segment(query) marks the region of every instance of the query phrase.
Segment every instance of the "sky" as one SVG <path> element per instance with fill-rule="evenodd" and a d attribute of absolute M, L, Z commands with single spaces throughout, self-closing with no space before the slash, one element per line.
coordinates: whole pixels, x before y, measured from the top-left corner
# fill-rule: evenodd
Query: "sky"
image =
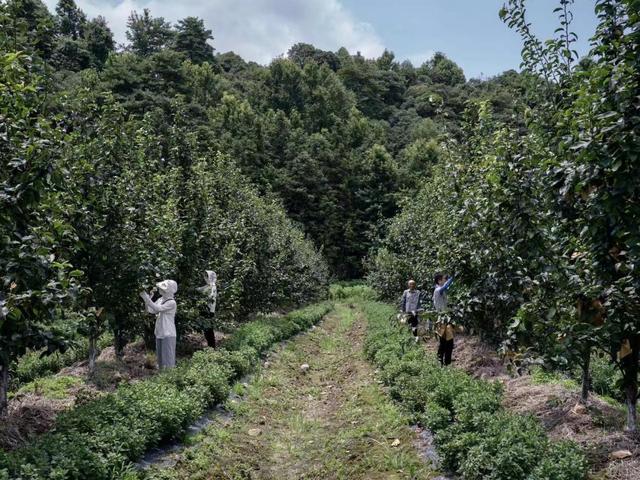
<path fill-rule="evenodd" d="M 468 78 L 489 77 L 510 69 L 519 69 L 521 42 L 518 36 L 499 20 L 498 12 L 505 0 L 75 0 L 90 18 L 101 14 L 106 18 L 118 42 L 125 43 L 126 21 L 131 11 L 149 8 L 153 16 L 163 17 L 173 23 L 187 16 L 197 16 L 203 18 L 207 27 L 213 30 L 213 45 L 218 52 L 234 51 L 246 59 L 267 65 L 273 58 L 284 54 L 296 42 L 310 43 L 321 49 L 334 51 L 343 46 L 353 53 L 359 51 L 366 57 L 377 56 L 386 49 L 393 51 L 398 60 L 410 59 L 417 67 L 437 51 L 443 52 L 463 68 Z M 572 9 L 575 15 L 573 31 L 579 35 L 577 50 L 581 55 L 589 50 L 589 40 L 595 30 L 594 0 L 576 0 Z M 553 9 L 559 0 L 528 0 L 528 11 L 534 32 L 544 39 L 548 38 L 558 25 Z M 52 12 L 58 0 L 44 0 Z"/>

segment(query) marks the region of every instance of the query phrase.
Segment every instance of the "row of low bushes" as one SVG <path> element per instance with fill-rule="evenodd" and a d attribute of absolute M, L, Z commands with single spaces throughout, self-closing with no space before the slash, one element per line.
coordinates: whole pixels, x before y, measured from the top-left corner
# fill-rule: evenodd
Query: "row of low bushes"
<path fill-rule="evenodd" d="M 432 430 L 445 469 L 457 473 L 467 480 L 580 480 L 586 478 L 587 464 L 582 450 L 574 443 L 550 441 L 539 422 L 533 417 L 509 413 L 501 407 L 502 384 L 475 379 L 457 368 L 441 368 L 435 358 L 413 342 L 406 329 L 389 320 L 395 310 L 389 305 L 367 301 L 363 306 L 369 325 L 365 348 L 368 358 L 380 369 L 383 381 L 389 388 L 390 394 L 412 415 L 412 420 Z"/>
<path fill-rule="evenodd" d="M 72 365 L 77 362 L 88 358 L 89 348 L 89 343 L 87 338 L 81 338 L 77 340 L 75 345 L 64 352 L 57 352 L 47 355 L 40 351 L 29 351 L 15 362 L 11 369 L 11 381 L 10 390 L 16 390 L 23 385 L 37 379 L 57 372 L 64 368 Z M 113 336 L 107 332 L 98 339 L 98 349 L 101 350 L 113 344 Z"/>
<path fill-rule="evenodd" d="M 329 293 L 332 300 L 344 300 L 348 299 L 369 300 L 376 300 L 378 297 L 377 293 L 369 286 L 355 282 L 344 282 L 330 285 Z"/>
<path fill-rule="evenodd" d="M 55 428 L 28 446 L 11 453 L 0 453 L 0 479 L 90 479 L 95 480 L 127 477 L 128 471 L 133 478 L 132 463 L 150 448 L 165 440 L 180 435 L 186 427 L 205 412 L 207 408 L 226 398 L 233 380 L 247 373 L 256 364 L 259 354 L 274 344 L 308 328 L 319 321 L 331 308 L 330 303 L 322 303 L 292 312 L 283 317 L 265 317 L 244 325 L 232 337 L 223 350 L 207 349 L 197 352 L 190 360 L 180 363 L 177 368 L 163 372 L 148 380 L 120 387 L 114 392 L 64 413 L 57 418 Z"/>

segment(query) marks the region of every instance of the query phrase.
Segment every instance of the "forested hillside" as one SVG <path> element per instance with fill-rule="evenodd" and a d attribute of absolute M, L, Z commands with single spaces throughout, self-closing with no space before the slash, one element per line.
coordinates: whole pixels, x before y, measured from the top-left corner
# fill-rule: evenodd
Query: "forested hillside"
<path fill-rule="evenodd" d="M 471 98 L 488 100 L 503 121 L 519 126 L 523 122 L 515 115 L 524 85 L 520 75 L 512 71 L 485 82 L 465 79 L 462 69 L 440 52 L 422 66 L 396 62 L 391 51 L 376 59 L 364 59 L 360 54 L 342 49 L 336 52 L 323 51 L 307 44 L 295 44 L 284 58 L 276 59 L 268 66 L 247 62 L 232 52 L 215 52 L 215 25 L 207 26 L 200 19 L 188 17 L 173 25 L 147 11 L 132 14 L 127 23 L 127 44 L 117 50 L 105 19 L 87 19 L 72 1 L 61 1 L 55 12 L 50 12 L 37 0 L 15 0 L 6 4 L 3 25 L 5 48 L 37 53 L 31 68 L 42 73 L 52 109 L 60 97 L 76 98 L 87 90 L 101 103 L 108 97 L 122 108 L 125 119 L 150 122 L 160 153 L 165 159 L 172 155 L 188 157 L 193 149 L 186 146 L 180 154 L 169 138 L 179 127 L 189 132 L 189 139 L 201 151 L 212 150 L 228 154 L 262 193 L 273 193 L 282 203 L 289 215 L 323 252 L 336 275 L 342 278 L 360 277 L 363 271 L 362 262 L 382 227 L 381 221 L 394 215 L 402 191 L 412 191 L 441 155 L 440 142 L 445 135 L 459 138 L 465 104 Z"/>
<path fill-rule="evenodd" d="M 89 19 L 72 0 L 61 0 L 53 13 L 39 0 L 12 0 L 1 4 L 0 16 L 3 81 L 3 227 L 2 260 L 4 305 L 10 316 L 24 320 L 7 332 L 5 365 L 28 348 L 45 346 L 54 351 L 71 332 L 58 332 L 55 320 L 68 315 L 93 340 L 108 326 L 114 332 L 118 349 L 137 332 L 151 338 L 152 323 L 136 314 L 137 289 L 150 286 L 154 277 L 175 276 L 187 301 L 180 324 L 186 330 L 208 328 L 199 315 L 195 291 L 206 268 L 215 268 L 222 282 L 219 323 L 238 321 L 251 312 L 299 303 L 318 296 L 329 274 L 344 279 L 363 275 L 363 259 L 375 245 L 404 197 L 410 197 L 443 157 L 446 143 L 461 138 L 465 105 L 471 99 L 488 101 L 505 123 L 521 129 L 523 78 L 513 71 L 487 81 L 466 80 L 462 69 L 440 52 L 420 67 L 396 62 L 390 51 L 375 59 L 365 59 L 358 53 L 322 51 L 308 44 L 294 44 L 286 55 L 265 66 L 247 62 L 232 52 L 216 53 L 214 34 L 199 18 L 187 17 L 173 25 L 148 11 L 132 12 L 127 22 L 127 43 L 118 47 L 104 18 Z"/>
<path fill-rule="evenodd" d="M 522 38 L 522 65 L 489 79 L 470 79 L 448 54 L 438 52 L 420 66 L 398 61 L 390 50 L 373 59 L 343 48 L 331 52 L 300 42 L 265 66 L 217 49 L 216 26 L 191 15 L 172 23 L 146 9 L 129 14 L 124 44 L 117 44 L 104 17 L 89 18 L 72 0 L 60 0 L 53 12 L 40 0 L 8 0 L 0 3 L 0 417 L 8 411 L 10 389 L 48 374 L 88 356 L 87 382 L 94 378 L 98 348 L 112 343 L 116 363 L 123 365 L 125 347 L 138 342 L 143 356 L 154 351 L 154 322 L 138 296 L 164 278 L 177 281 L 177 337 L 199 336 L 198 354 L 185 354 L 177 370 L 108 386 L 87 400 L 81 394 L 33 438 L 20 438 L 14 452 L 0 450 L 0 474 L 32 478 L 139 478 L 131 466 L 150 448 L 181 435 L 189 424 L 228 396 L 233 383 L 251 371 L 269 348 L 316 324 L 331 311 L 327 329 L 298 340 L 297 355 L 317 355 L 324 374 L 314 377 L 285 356 L 277 361 L 275 373 L 287 379 L 275 397 L 302 410 L 335 370 L 329 356 L 358 357 L 358 372 L 339 371 L 356 379 L 351 397 L 369 401 L 364 410 L 392 412 L 385 425 L 404 425 L 404 418 L 433 430 L 449 469 L 467 479 L 585 479 L 587 469 L 604 469 L 575 445 L 551 441 L 538 419 L 520 417 L 503 406 L 503 386 L 458 372 L 439 376 L 436 362 L 393 321 L 393 309 L 372 299 L 396 303 L 410 278 L 424 291 L 424 316 L 455 324 L 510 364 L 515 377 L 538 371 L 580 380 L 579 404 L 585 406 L 594 390 L 626 405 L 626 430 L 636 432 L 640 344 L 640 0 L 598 0 L 593 3 L 599 23 L 586 56 L 577 55 L 571 0 L 557 0 L 555 37 L 547 40 L 534 36 L 524 0 L 508 0 L 497 16 Z M 431 300 L 436 272 L 454 276 L 448 311 L 436 317 Z M 357 418 L 335 420 L 342 406 L 319 404 L 334 431 L 362 440 Z M 207 269 L 217 272 L 217 309 L 213 315 L 201 290 Z M 329 282 L 365 279 L 371 287 L 332 287 L 333 303 L 283 313 L 329 297 Z M 403 443 L 406 467 L 428 479 L 433 472 Z M 404 472 L 379 441 L 375 453 L 386 472 Z M 227 344 L 218 350 L 205 349 L 203 332 L 228 334 Z M 206 474 L 196 457 L 175 475 Z M 248 461 L 240 446 L 219 462 Z M 284 436 L 292 419 L 275 415 Z M 279 439 L 271 436 L 268 446 L 278 453 Z M 300 390 L 304 402 L 283 395 Z M 253 397 L 252 409 L 270 407 Z M 233 448 L 246 441 L 238 429 Z M 156 416 L 156 399 L 168 413 Z M 221 436 L 209 448 L 218 456 Z M 357 471 L 368 479 L 367 461 Z M 399 428 L 403 442 L 414 434 Z M 335 468 L 325 457 L 322 471 Z M 329 345 L 327 355 L 313 341 Z M 386 394 L 402 406 L 395 411 Z M 304 428 L 295 438 L 308 441 Z M 364 351 L 377 370 L 364 363 Z M 313 447 L 314 456 L 330 450 Z"/>

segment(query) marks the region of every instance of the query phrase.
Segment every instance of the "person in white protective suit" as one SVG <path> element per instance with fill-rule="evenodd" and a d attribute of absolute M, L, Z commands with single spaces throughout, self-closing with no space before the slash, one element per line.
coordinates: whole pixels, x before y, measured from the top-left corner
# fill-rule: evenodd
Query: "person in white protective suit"
<path fill-rule="evenodd" d="M 151 297 L 146 291 L 139 294 L 145 303 L 148 312 L 157 315 L 155 327 L 156 347 L 157 360 L 159 369 L 172 368 L 175 366 L 176 356 L 176 339 L 175 316 L 177 309 L 177 304 L 174 298 L 175 293 L 177 292 L 178 286 L 174 280 L 165 280 L 156 284 L 156 286 L 161 296 L 154 302 Z"/>
<path fill-rule="evenodd" d="M 217 298 L 217 275 L 214 271 L 206 270 L 204 276 L 206 284 L 198 289 L 201 292 L 207 295 L 207 308 L 210 317 L 214 316 L 216 310 Z M 208 346 L 215 348 L 216 344 L 215 337 L 215 332 L 213 326 L 205 329 L 204 333 Z"/>

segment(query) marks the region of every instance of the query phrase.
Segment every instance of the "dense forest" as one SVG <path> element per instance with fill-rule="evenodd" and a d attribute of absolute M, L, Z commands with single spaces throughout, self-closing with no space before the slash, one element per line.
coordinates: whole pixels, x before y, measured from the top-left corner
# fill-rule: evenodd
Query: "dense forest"
<path fill-rule="evenodd" d="M 236 328 L 261 313 L 284 311 L 326 298 L 330 281 L 364 279 L 387 300 L 396 301 L 409 277 L 429 291 L 435 272 L 456 273 L 451 318 L 513 360 L 520 370 L 535 364 L 563 372 L 580 372 L 583 403 L 593 389 L 592 362 L 604 363 L 618 383 L 609 392 L 627 405 L 627 429 L 636 430 L 640 349 L 640 182 L 640 3 L 636 0 L 599 0 L 594 4 L 599 23 L 588 56 L 575 53 L 570 0 L 558 0 L 556 38 L 541 40 L 530 31 L 524 0 L 509 0 L 499 13 L 506 26 L 521 34 L 522 67 L 488 79 L 467 79 L 462 69 L 442 52 L 420 65 L 397 61 L 392 51 L 371 59 L 342 48 L 333 53 L 300 42 L 265 66 L 216 49 L 215 26 L 189 16 L 173 24 L 147 10 L 129 15 L 125 44 L 118 46 L 104 17 L 88 18 L 73 0 L 60 0 L 53 13 L 39 0 L 9 0 L 0 4 L 0 413 L 7 409 L 9 385 L 19 359 L 30 352 L 63 352 L 87 340 L 92 360 L 105 331 L 112 335 L 117 355 L 137 336 L 153 346 L 153 320 L 143 312 L 138 293 L 165 277 L 179 284 L 179 334 Z M 218 272 L 219 305 L 215 318 L 203 314 L 206 301 L 198 291 L 206 269 Z"/>
<path fill-rule="evenodd" d="M 27 348 L 46 346 L 54 350 L 69 332 L 57 331 L 56 317 L 73 316 L 75 324 L 94 338 L 109 324 L 118 345 L 142 330 L 136 291 L 157 276 L 175 276 L 189 304 L 180 323 L 185 329 L 204 329 L 194 292 L 206 267 L 216 268 L 222 284 L 218 321 L 234 321 L 253 311 L 300 303 L 319 296 L 330 274 L 345 280 L 363 275 L 363 259 L 376 244 L 404 198 L 409 197 L 443 157 L 447 140 L 461 139 L 465 107 L 470 100 L 489 102 L 502 122 L 521 128 L 523 77 L 512 71 L 485 82 L 469 80 L 455 63 L 440 52 L 420 67 L 396 62 L 391 51 L 373 60 L 345 51 L 321 51 L 308 44 L 297 44 L 267 67 L 245 61 L 233 52 L 215 53 L 213 34 L 199 18 L 188 17 L 173 25 L 145 11 L 132 13 L 127 22 L 127 45 L 117 47 L 104 18 L 88 19 L 73 1 L 63 0 L 52 13 L 38 0 L 15 0 L 2 4 L 0 47 L 3 51 L 3 158 L 2 259 L 4 307 L 16 323 L 2 337 L 4 367 Z"/>

